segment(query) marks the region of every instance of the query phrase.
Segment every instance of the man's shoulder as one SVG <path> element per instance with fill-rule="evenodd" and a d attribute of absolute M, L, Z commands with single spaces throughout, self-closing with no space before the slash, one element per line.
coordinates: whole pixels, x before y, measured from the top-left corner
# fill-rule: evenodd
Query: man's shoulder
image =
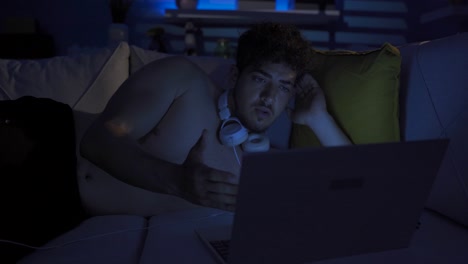
<path fill-rule="evenodd" d="M 150 68 L 167 68 L 168 67 L 175 70 L 179 69 L 180 71 L 188 69 L 186 67 L 190 68 L 199 69 L 199 66 L 191 60 L 185 56 L 183 55 L 169 55 L 169 56 L 155 60 L 152 61 L 146 64 L 143 68 L 147 69 Z"/>

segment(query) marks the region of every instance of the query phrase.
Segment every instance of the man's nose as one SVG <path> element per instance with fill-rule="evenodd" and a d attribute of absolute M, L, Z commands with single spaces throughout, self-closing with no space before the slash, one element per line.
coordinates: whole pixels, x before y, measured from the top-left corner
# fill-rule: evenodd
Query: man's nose
<path fill-rule="evenodd" d="M 266 85 L 262 92 L 261 97 L 262 100 L 265 104 L 270 105 L 275 101 L 277 90 L 274 85 L 270 83 L 271 84 Z"/>

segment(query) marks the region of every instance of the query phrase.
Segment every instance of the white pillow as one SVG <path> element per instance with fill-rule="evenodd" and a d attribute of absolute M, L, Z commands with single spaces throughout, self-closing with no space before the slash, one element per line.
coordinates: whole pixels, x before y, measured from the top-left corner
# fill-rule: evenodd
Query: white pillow
<path fill-rule="evenodd" d="M 13 100 L 26 95 L 44 98 L 48 98 L 68 104 L 75 110 L 91 113 L 101 113 L 111 96 L 129 75 L 129 45 L 123 41 L 119 46 L 112 50 L 107 48 L 84 54 L 73 56 L 59 56 L 51 58 L 38 60 L 12 60 L 0 59 L 0 100 Z"/>

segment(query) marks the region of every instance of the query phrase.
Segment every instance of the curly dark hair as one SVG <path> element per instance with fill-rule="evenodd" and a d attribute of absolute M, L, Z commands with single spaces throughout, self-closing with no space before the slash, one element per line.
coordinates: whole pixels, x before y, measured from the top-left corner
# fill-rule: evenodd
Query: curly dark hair
<path fill-rule="evenodd" d="M 240 72 L 249 66 L 257 67 L 264 63 L 284 63 L 290 67 L 300 75 L 305 71 L 308 64 L 308 60 L 312 51 L 309 42 L 304 38 L 299 30 L 295 26 L 287 24 L 281 24 L 270 22 L 263 22 L 254 25 L 248 30 L 243 33 L 239 38 L 238 43 L 236 62 L 238 69 Z"/>

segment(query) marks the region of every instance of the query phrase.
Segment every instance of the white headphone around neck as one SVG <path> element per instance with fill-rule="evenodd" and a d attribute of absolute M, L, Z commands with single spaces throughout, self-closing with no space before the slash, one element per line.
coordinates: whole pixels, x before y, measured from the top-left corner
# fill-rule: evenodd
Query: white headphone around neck
<path fill-rule="evenodd" d="M 229 90 L 227 90 L 218 98 L 218 114 L 222 122 L 218 135 L 220 140 L 223 144 L 227 146 L 234 147 L 241 144 L 244 151 L 251 152 L 255 152 L 268 151 L 270 147 L 269 139 L 265 135 L 261 134 L 249 134 L 248 129 L 244 127 L 238 118 L 232 117 L 228 105 L 228 100 Z"/>

